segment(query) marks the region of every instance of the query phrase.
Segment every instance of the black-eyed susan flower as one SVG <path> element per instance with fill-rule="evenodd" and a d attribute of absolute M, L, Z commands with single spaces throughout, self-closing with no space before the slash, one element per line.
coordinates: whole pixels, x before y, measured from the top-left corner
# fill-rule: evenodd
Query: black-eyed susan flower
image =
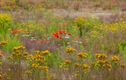
<path fill-rule="evenodd" d="M 21 52 L 17 52 L 19 53 L 12 53 L 12 57 L 15 59 L 19 58 L 17 59 L 20 59 L 22 56 Z"/>
<path fill-rule="evenodd" d="M 98 64 L 102 66 L 110 62 L 107 61 L 109 60 L 100 60 L 96 61 L 96 64 Z"/>
<path fill-rule="evenodd" d="M 40 53 L 43 55 L 48 55 L 50 52 L 47 50 L 43 51 Z"/>
<path fill-rule="evenodd" d="M 49 71 L 49 67 L 47 66 L 42 66 L 41 68 L 44 72 L 48 72 Z"/>
<path fill-rule="evenodd" d="M 82 53 L 84 52 L 77 54 L 78 58 L 80 59 L 84 59 L 88 57 L 88 54 L 86 53 Z"/>
<path fill-rule="evenodd" d="M 35 63 L 34 63 L 30 66 L 35 69 L 39 69 L 40 65 L 41 64 Z"/>
<path fill-rule="evenodd" d="M 21 45 L 21 46 L 14 47 L 13 50 L 15 52 L 20 52 L 25 49 L 25 47 Z"/>
<path fill-rule="evenodd" d="M 68 65 L 66 64 L 71 64 L 72 63 L 71 60 L 66 60 L 65 59 L 64 64 Z"/>
<path fill-rule="evenodd" d="M 109 71 L 113 70 L 112 69 L 112 65 L 110 64 L 106 64 L 102 66 Z"/>
<path fill-rule="evenodd" d="M 82 68 L 86 74 L 90 69 L 90 65 L 86 64 L 84 64 L 83 63 Z"/>
<path fill-rule="evenodd" d="M 38 54 L 35 54 L 32 58 L 34 61 L 43 63 L 45 60 L 45 59 L 42 55 Z"/>
<path fill-rule="evenodd" d="M 75 68 L 81 68 L 81 64 L 77 63 L 75 63 Z"/>
<path fill-rule="evenodd" d="M 9 42 L 5 41 L 1 41 L 0 44 L 0 46 L 4 46 Z"/>
<path fill-rule="evenodd" d="M 104 60 L 108 57 L 107 56 L 106 54 L 101 54 L 99 53 L 95 55 L 96 57 L 96 59 L 100 60 Z"/>
<path fill-rule="evenodd" d="M 28 52 L 24 52 L 22 55 L 23 59 L 28 59 Z"/>
<path fill-rule="evenodd" d="M 70 54 L 76 52 L 76 49 L 72 48 L 66 48 L 66 52 Z"/>
<path fill-rule="evenodd" d="M 113 56 L 111 57 L 113 58 L 111 58 L 113 62 L 119 62 L 120 60 L 119 56 L 115 56 L 117 55 Z"/>

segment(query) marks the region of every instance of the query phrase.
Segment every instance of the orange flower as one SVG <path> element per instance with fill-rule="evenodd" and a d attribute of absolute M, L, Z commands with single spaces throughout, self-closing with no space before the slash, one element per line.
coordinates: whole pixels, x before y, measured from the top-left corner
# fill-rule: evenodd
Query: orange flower
<path fill-rule="evenodd" d="M 11 33 L 14 35 L 18 34 L 24 31 L 21 29 L 14 29 L 16 30 L 12 30 Z"/>

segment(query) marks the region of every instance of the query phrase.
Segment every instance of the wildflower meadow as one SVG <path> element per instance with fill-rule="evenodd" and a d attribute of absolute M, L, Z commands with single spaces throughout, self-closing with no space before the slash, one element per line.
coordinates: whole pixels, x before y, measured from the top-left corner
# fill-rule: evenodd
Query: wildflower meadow
<path fill-rule="evenodd" d="M 126 80 L 126 13 L 125 15 L 126 7 L 126 0 L 0 0 L 0 80 Z"/>

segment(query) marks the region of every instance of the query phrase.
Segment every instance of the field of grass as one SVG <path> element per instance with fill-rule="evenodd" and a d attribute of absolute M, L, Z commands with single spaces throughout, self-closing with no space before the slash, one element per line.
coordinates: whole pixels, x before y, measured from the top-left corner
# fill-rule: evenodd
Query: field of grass
<path fill-rule="evenodd" d="M 0 0 L 0 80 L 126 80 L 126 34 L 126 16 L 125 12 L 126 8 L 126 0 Z"/>

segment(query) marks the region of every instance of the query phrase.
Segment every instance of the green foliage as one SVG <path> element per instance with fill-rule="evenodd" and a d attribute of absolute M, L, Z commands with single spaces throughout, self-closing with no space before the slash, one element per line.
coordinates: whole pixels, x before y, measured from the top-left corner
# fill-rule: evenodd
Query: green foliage
<path fill-rule="evenodd" d="M 52 53 L 47 56 L 46 57 L 47 64 L 49 67 L 58 68 L 60 64 L 62 61 L 61 56 L 59 52 L 55 52 L 57 53 Z"/>
<path fill-rule="evenodd" d="M 0 33 L 4 35 L 5 34 L 7 33 L 10 28 L 12 28 L 12 24 L 13 20 L 11 15 L 9 14 L 0 14 Z"/>
<path fill-rule="evenodd" d="M 12 36 L 11 32 L 11 28 L 12 29 L 16 27 L 18 26 L 13 22 L 13 19 L 11 15 L 9 14 L 0 14 L 0 41 L 6 41 L 9 43 L 7 45 L 2 48 L 4 50 L 8 52 L 11 52 L 12 48 L 21 44 L 21 43 L 17 38 L 16 36 Z"/>
<path fill-rule="evenodd" d="M 12 52 L 12 49 L 16 46 L 18 46 L 22 44 L 17 38 L 18 37 L 14 37 L 9 34 L 5 34 L 7 35 L 2 36 L 4 35 L 0 35 L 0 39 L 1 37 L 0 41 L 7 41 L 7 45 L 1 48 L 5 51 L 8 52 Z M 6 37 L 5 38 L 5 36 L 6 36 Z"/>
<path fill-rule="evenodd" d="M 120 53 L 124 58 L 126 61 L 126 42 L 122 42 L 124 43 L 120 43 L 119 46 L 119 51 Z"/>

